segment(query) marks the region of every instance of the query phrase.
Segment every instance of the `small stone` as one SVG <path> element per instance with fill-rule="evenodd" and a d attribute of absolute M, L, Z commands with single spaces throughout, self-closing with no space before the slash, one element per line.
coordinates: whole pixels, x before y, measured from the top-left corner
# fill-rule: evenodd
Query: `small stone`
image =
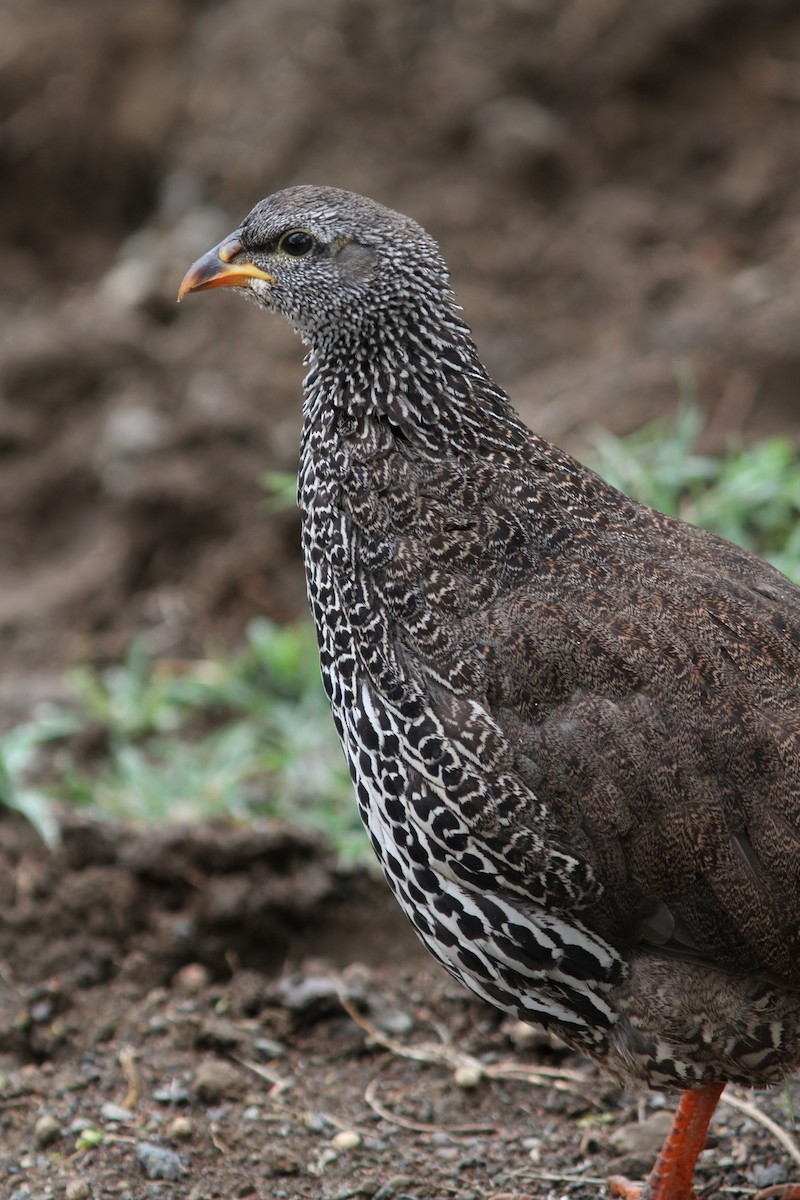
<path fill-rule="evenodd" d="M 789 1177 L 788 1168 L 783 1164 L 777 1162 L 767 1166 L 758 1164 L 752 1167 L 747 1173 L 747 1182 L 757 1189 L 765 1189 L 786 1183 Z"/>
<path fill-rule="evenodd" d="M 503 1023 L 503 1031 L 518 1050 L 530 1050 L 547 1044 L 547 1039 L 542 1030 L 520 1020 L 508 1020 Z"/>
<path fill-rule="evenodd" d="M 184 1170 L 181 1160 L 174 1151 L 144 1141 L 136 1146 L 136 1157 L 146 1177 L 152 1180 L 161 1179 L 173 1182 L 179 1180 Z"/>
<path fill-rule="evenodd" d="M 202 1049 L 225 1053 L 239 1047 L 245 1039 L 244 1031 L 232 1021 L 214 1016 L 203 1020 L 197 1032 L 196 1041 L 197 1046 Z"/>
<path fill-rule="evenodd" d="M 483 1073 L 479 1067 L 470 1065 L 458 1067 L 454 1072 L 453 1081 L 457 1087 L 467 1090 L 477 1087 L 483 1078 Z"/>
<path fill-rule="evenodd" d="M 48 1021 L 53 1017 L 54 1011 L 52 998 L 46 997 L 32 1004 L 30 1011 L 30 1015 L 32 1022 L 40 1024 Z"/>
<path fill-rule="evenodd" d="M 312 1174 L 320 1174 L 337 1159 L 337 1153 L 332 1147 L 328 1147 L 319 1153 L 313 1164 L 309 1164 L 309 1172 Z"/>
<path fill-rule="evenodd" d="M 50 1145 L 61 1136 L 61 1129 L 58 1121 L 50 1114 L 44 1114 L 37 1119 L 34 1128 L 34 1136 L 37 1147 L 44 1148 Z"/>
<path fill-rule="evenodd" d="M 372 1200 L 394 1200 L 397 1194 L 412 1185 L 413 1181 L 412 1177 L 405 1175 L 395 1175 L 386 1181 L 373 1196 Z"/>
<path fill-rule="evenodd" d="M 370 995 L 369 1004 L 369 1015 L 373 1023 L 383 1032 L 393 1037 L 404 1037 L 413 1031 L 415 1024 L 414 1018 L 411 1013 L 387 1000 L 379 995 Z"/>
<path fill-rule="evenodd" d="M 209 1121 L 215 1124 L 220 1124 L 227 1120 L 231 1112 L 231 1106 L 225 1104 L 207 1108 L 207 1116 Z"/>
<path fill-rule="evenodd" d="M 342 1130 L 335 1135 L 331 1140 L 331 1144 L 334 1149 L 338 1151 L 348 1151 L 356 1148 L 361 1145 L 362 1139 L 360 1134 L 352 1130 Z"/>
<path fill-rule="evenodd" d="M 340 996 L 340 983 L 338 979 L 331 976 L 296 973 L 278 980 L 271 990 L 271 998 L 293 1013 L 306 1016 L 310 1015 L 319 1016 L 341 1011 Z"/>
<path fill-rule="evenodd" d="M 254 1040 L 253 1046 L 260 1056 L 266 1059 L 285 1057 L 287 1052 L 286 1047 L 281 1043 L 266 1037 L 259 1037 Z"/>
<path fill-rule="evenodd" d="M 201 963 L 190 963 L 179 970 L 173 978 L 173 987 L 186 995 L 194 995 L 208 987 L 211 981 L 210 971 Z"/>
<path fill-rule="evenodd" d="M 327 1133 L 333 1124 L 324 1114 L 318 1112 L 310 1111 L 305 1114 L 304 1120 L 307 1127 L 312 1133 Z"/>
<path fill-rule="evenodd" d="M 188 1102 L 189 1098 L 189 1092 L 176 1078 L 172 1078 L 168 1084 L 155 1088 L 152 1094 L 153 1099 L 160 1103 L 167 1104 L 183 1104 Z"/>
<path fill-rule="evenodd" d="M 441 1159 L 446 1162 L 455 1162 L 458 1157 L 459 1152 L 456 1147 L 440 1146 L 435 1150 L 435 1154 Z"/>
<path fill-rule="evenodd" d="M 672 1123 L 672 1114 L 666 1110 L 653 1113 L 640 1123 L 634 1122 L 612 1132 L 609 1137 L 609 1143 L 620 1156 L 606 1165 L 610 1174 L 620 1174 L 634 1179 L 644 1177 L 648 1175 L 666 1138 Z"/>
<path fill-rule="evenodd" d="M 132 1121 L 134 1113 L 129 1109 L 111 1102 L 106 1102 L 101 1106 L 100 1113 L 101 1119 L 107 1122 L 122 1123 Z"/>
<path fill-rule="evenodd" d="M 193 1133 L 193 1124 L 191 1120 L 184 1116 L 176 1116 L 166 1127 L 165 1133 L 168 1138 L 175 1140 L 184 1141 L 190 1139 Z"/>
<path fill-rule="evenodd" d="M 265 1177 L 280 1176 L 289 1176 L 299 1174 L 302 1170 L 302 1164 L 299 1158 L 291 1152 L 281 1148 L 265 1147 L 262 1157 L 263 1164 L 262 1173 Z"/>
<path fill-rule="evenodd" d="M 672 1121 L 672 1113 L 665 1111 L 650 1114 L 643 1122 L 634 1122 L 612 1132 L 608 1139 L 611 1146 L 620 1154 L 651 1155 L 656 1157 L 671 1127 Z"/>
<path fill-rule="evenodd" d="M 194 1087 L 195 1096 L 201 1101 L 212 1105 L 224 1099 L 235 1099 L 242 1095 L 247 1088 L 241 1071 L 227 1061 L 219 1059 L 207 1059 L 200 1064 L 195 1074 Z"/>
<path fill-rule="evenodd" d="M 67 1200 L 91 1200 L 92 1192 L 91 1185 L 87 1180 L 81 1179 L 76 1179 L 71 1181 L 67 1185 L 65 1195 Z"/>

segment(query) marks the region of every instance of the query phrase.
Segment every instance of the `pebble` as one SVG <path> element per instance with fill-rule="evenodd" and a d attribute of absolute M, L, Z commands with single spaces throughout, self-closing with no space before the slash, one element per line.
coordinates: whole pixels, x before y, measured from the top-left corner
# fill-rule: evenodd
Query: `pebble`
<path fill-rule="evenodd" d="M 789 1177 L 788 1170 L 784 1164 L 774 1163 L 768 1166 L 758 1165 L 753 1166 L 746 1176 L 749 1184 L 758 1189 L 765 1189 L 786 1183 Z"/>
<path fill-rule="evenodd" d="M 193 1135 L 193 1126 L 192 1122 L 188 1117 L 182 1116 L 176 1116 L 166 1127 L 165 1133 L 168 1138 L 176 1140 L 188 1140 Z"/>
<path fill-rule="evenodd" d="M 672 1124 L 672 1113 L 663 1110 L 651 1114 L 642 1122 L 634 1122 L 610 1133 L 608 1141 L 619 1156 L 606 1165 L 611 1174 L 620 1174 L 634 1179 L 648 1175 Z"/>
<path fill-rule="evenodd" d="M 152 1180 L 161 1179 L 173 1182 L 179 1180 L 183 1172 L 183 1166 L 180 1158 L 175 1152 L 148 1142 L 140 1142 L 136 1148 L 136 1157 L 146 1177 Z"/>
<path fill-rule="evenodd" d="M 327 1166 L 336 1161 L 337 1157 L 336 1151 L 329 1147 L 320 1152 L 313 1163 L 309 1165 L 309 1171 L 313 1174 L 319 1174 L 323 1172 Z"/>
<path fill-rule="evenodd" d="M 242 1095 L 247 1088 L 241 1070 L 222 1059 L 207 1059 L 200 1064 L 195 1073 L 194 1090 L 196 1097 L 205 1103 L 214 1104 L 225 1098 L 233 1099 Z"/>
<path fill-rule="evenodd" d="M 305 1116 L 305 1123 L 308 1129 L 314 1133 L 325 1133 L 331 1128 L 332 1122 L 324 1114 L 317 1112 L 308 1112 Z"/>
<path fill-rule="evenodd" d="M 300 1174 L 304 1166 L 296 1155 L 279 1147 L 265 1146 L 262 1156 L 263 1167 L 261 1172 L 265 1177 L 282 1176 L 288 1176 Z"/>
<path fill-rule="evenodd" d="M 478 1066 L 461 1066 L 456 1069 L 453 1076 L 453 1081 L 456 1086 L 464 1090 L 472 1089 L 478 1086 L 484 1074 Z"/>
<path fill-rule="evenodd" d="M 67 1200 L 91 1200 L 92 1192 L 90 1183 L 84 1179 L 71 1180 L 67 1185 L 65 1195 Z"/>
<path fill-rule="evenodd" d="M 93 1122 L 87 1118 L 79 1117 L 75 1117 L 71 1122 L 69 1126 L 69 1132 L 72 1134 L 80 1134 L 85 1130 L 93 1127 Z"/>
<path fill-rule="evenodd" d="M 154 1090 L 152 1094 L 153 1099 L 160 1103 L 169 1104 L 180 1104 L 187 1103 L 190 1097 L 189 1092 L 177 1079 L 173 1078 L 168 1084 L 159 1087 Z"/>
<path fill-rule="evenodd" d="M 36 1144 L 39 1148 L 44 1148 L 50 1145 L 61 1136 L 61 1129 L 58 1121 L 50 1114 L 44 1114 L 37 1119 L 34 1128 L 34 1136 Z"/>
<path fill-rule="evenodd" d="M 397 1175 L 392 1177 L 384 1183 L 374 1195 L 372 1200 L 394 1200 L 398 1193 L 405 1189 L 413 1183 L 412 1177 L 405 1175 Z"/>
<path fill-rule="evenodd" d="M 173 978 L 173 986 L 185 994 L 196 994 L 208 987 L 211 981 L 211 975 L 208 969 L 201 963 L 189 963 L 179 970 Z"/>
<path fill-rule="evenodd" d="M 509 1018 L 503 1025 L 503 1031 L 515 1047 L 520 1050 L 528 1050 L 548 1045 L 547 1039 L 543 1034 L 542 1030 L 520 1020 L 513 1020 Z"/>
<path fill-rule="evenodd" d="M 388 1002 L 378 996 L 370 996 L 369 1015 L 374 1024 L 383 1032 L 393 1037 L 405 1036 L 412 1032 L 415 1026 L 415 1020 L 411 1013 Z"/>
<path fill-rule="evenodd" d="M 270 1059 L 284 1057 L 287 1053 L 286 1047 L 281 1043 L 270 1038 L 264 1037 L 254 1039 L 253 1046 L 260 1056 L 266 1059 Z"/>
<path fill-rule="evenodd" d="M 360 1134 L 352 1130 L 340 1130 L 331 1140 L 331 1144 L 334 1149 L 338 1151 L 348 1151 L 356 1148 L 361 1145 L 362 1139 Z"/>
<path fill-rule="evenodd" d="M 101 1106 L 100 1113 L 101 1119 L 108 1122 L 127 1122 L 133 1119 L 133 1112 L 129 1109 L 111 1102 L 106 1102 Z"/>
<path fill-rule="evenodd" d="M 435 1153 L 437 1157 L 447 1162 L 448 1161 L 452 1162 L 457 1159 L 459 1153 L 456 1147 L 441 1146 L 436 1148 Z"/>
<path fill-rule="evenodd" d="M 664 1111 L 650 1114 L 644 1121 L 632 1123 L 612 1132 L 608 1139 L 609 1143 L 619 1154 L 652 1155 L 654 1159 L 663 1144 L 672 1123 L 672 1113 Z"/>
<path fill-rule="evenodd" d="M 207 1119 L 213 1123 L 221 1123 L 227 1120 L 231 1113 L 231 1107 L 228 1103 L 216 1106 L 207 1108 Z"/>
<path fill-rule="evenodd" d="M 294 974 L 279 979 L 273 989 L 273 998 L 285 1008 L 294 1013 L 306 1015 L 313 1011 L 318 1015 L 330 1012 L 341 1012 L 341 1006 L 339 1001 L 340 989 L 340 981 L 332 976 Z"/>
<path fill-rule="evenodd" d="M 53 1001 L 49 998 L 43 998 L 32 1005 L 30 1009 L 30 1014 L 31 1020 L 35 1023 L 43 1023 L 51 1019 L 54 1011 L 53 1006 Z"/>

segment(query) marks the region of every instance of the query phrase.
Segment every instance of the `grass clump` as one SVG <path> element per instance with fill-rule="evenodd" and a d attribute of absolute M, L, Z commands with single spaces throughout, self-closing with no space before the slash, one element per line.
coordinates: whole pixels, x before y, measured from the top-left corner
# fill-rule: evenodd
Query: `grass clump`
<path fill-rule="evenodd" d="M 766 559 L 795 581 L 800 583 L 800 457 L 787 438 L 774 437 L 750 446 L 731 446 L 723 456 L 699 455 L 693 450 L 703 427 L 703 415 L 694 404 L 683 404 L 675 415 L 654 421 L 623 439 L 601 429 L 595 433 L 594 469 L 617 488 L 657 509 L 714 532 Z"/>
<path fill-rule="evenodd" d="M 315 637 L 309 623 L 285 628 L 260 619 L 250 625 L 246 649 L 234 659 L 215 658 L 191 662 L 153 661 L 136 641 L 123 662 L 104 670 L 81 668 L 67 677 L 76 698 L 71 706 L 47 711 L 0 736 L 0 800 L 24 812 L 48 837 L 53 834 L 51 813 L 54 800 L 65 801 L 107 818 L 141 821 L 198 820 L 220 817 L 241 822 L 256 817 L 278 817 L 322 831 L 331 841 L 345 863 L 367 855 L 349 778 L 320 682 Z"/>

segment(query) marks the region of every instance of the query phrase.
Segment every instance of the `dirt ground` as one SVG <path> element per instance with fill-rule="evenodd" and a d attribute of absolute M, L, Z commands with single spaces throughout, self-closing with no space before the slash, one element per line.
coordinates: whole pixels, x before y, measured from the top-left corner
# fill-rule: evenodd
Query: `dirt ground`
<path fill-rule="evenodd" d="M 155 1197 L 416 1200 L 511 1200 L 597 1197 L 609 1171 L 640 1177 L 648 1170 L 669 1121 L 664 1096 L 622 1094 L 586 1060 L 472 998 L 429 961 L 380 882 L 362 875 L 338 877 L 322 844 L 287 827 L 121 830 L 67 819 L 62 849 L 51 857 L 19 820 L 0 820 L 0 962 L 0 1195 L 18 1200 Z M 747 1196 L 788 1178 L 788 1157 L 752 1115 L 723 1103 L 697 1177 L 705 1195 Z M 786 1096 L 779 1090 L 759 1098 L 759 1108 L 787 1127 Z"/>
<path fill-rule="evenodd" d="M 709 419 L 706 446 L 780 431 L 800 442 L 800 16 L 797 0 L 497 0 L 269 0 L 146 0 L 123 6 L 100 0 L 6 0 L 0 10 L 0 615 L 0 726 L 58 693 L 66 664 L 117 658 L 136 632 L 154 653 L 178 658 L 236 642 L 254 614 L 286 619 L 304 612 L 296 516 L 265 511 L 260 474 L 296 464 L 301 353 L 288 329 L 226 295 L 173 303 L 185 266 L 231 229 L 260 196 L 293 182 L 324 182 L 366 192 L 419 218 L 442 242 L 459 296 L 490 368 L 538 430 L 574 450 L 586 447 L 594 421 L 623 432 L 677 403 L 676 367 L 689 364 Z M 57 1197 L 451 1197 L 596 1196 L 615 1158 L 630 1175 L 642 1174 L 663 1131 L 663 1097 L 623 1097 L 582 1061 L 512 1025 L 465 995 L 429 964 L 374 879 L 337 876 L 325 848 L 288 829 L 121 831 L 66 822 L 62 850 L 50 856 L 15 819 L 0 821 L 0 1197 L 35 1200 Z M 699 1177 L 705 1193 L 745 1195 L 787 1177 L 790 1158 L 749 1114 L 723 1105 Z M 759 1101 L 786 1128 L 791 1123 L 781 1095 Z"/>

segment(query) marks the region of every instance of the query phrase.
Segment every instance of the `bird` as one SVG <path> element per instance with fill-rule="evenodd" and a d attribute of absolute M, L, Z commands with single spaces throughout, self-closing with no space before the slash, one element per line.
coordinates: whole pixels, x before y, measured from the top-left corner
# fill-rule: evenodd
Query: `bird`
<path fill-rule="evenodd" d="M 236 230 L 195 262 L 183 278 L 178 297 L 226 286 L 288 321 L 306 346 L 298 493 L 308 598 L 317 633 L 322 679 L 348 764 L 361 817 L 390 887 L 424 944 L 452 975 L 500 1010 L 550 1030 L 621 1082 L 681 1093 L 672 1128 L 645 1185 L 615 1179 L 615 1194 L 647 1200 L 687 1200 L 709 1122 L 726 1082 L 758 1087 L 781 1081 L 800 1065 L 800 588 L 750 552 L 629 498 L 525 425 L 480 359 L 436 241 L 415 221 L 368 198 L 335 188 L 299 184 L 260 200 Z M 786 1185 L 785 1200 L 799 1200 L 800 1187 Z"/>

